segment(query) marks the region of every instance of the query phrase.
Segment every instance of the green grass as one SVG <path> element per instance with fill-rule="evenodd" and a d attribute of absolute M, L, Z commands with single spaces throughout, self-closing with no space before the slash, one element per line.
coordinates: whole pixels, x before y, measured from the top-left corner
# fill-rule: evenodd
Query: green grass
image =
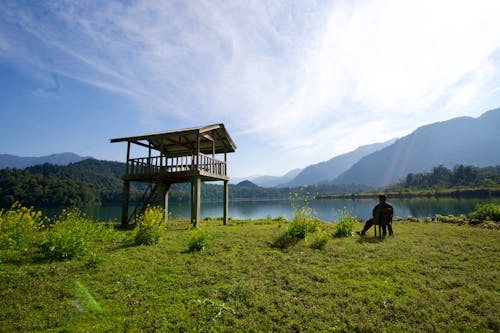
<path fill-rule="evenodd" d="M 56 262 L 45 261 L 34 251 L 15 257 L 10 256 L 0 263 L 0 331 L 5 332 L 238 332 L 496 332 L 500 331 L 500 231 L 455 224 L 395 222 L 395 236 L 379 240 L 374 238 L 372 229 L 366 237 L 333 238 L 320 250 L 313 248 L 314 234 L 283 250 L 272 245 L 285 231 L 287 223 L 282 221 L 233 221 L 227 226 L 216 220 L 207 220 L 203 226 L 211 241 L 202 252 L 188 252 L 191 235 L 189 221 L 169 221 L 157 245 L 135 247 L 133 230 L 118 231 L 119 236 L 94 243 L 96 256 Z M 332 235 L 335 228 L 330 224 L 322 224 L 320 229 Z M 356 223 L 356 231 L 363 225 Z"/>

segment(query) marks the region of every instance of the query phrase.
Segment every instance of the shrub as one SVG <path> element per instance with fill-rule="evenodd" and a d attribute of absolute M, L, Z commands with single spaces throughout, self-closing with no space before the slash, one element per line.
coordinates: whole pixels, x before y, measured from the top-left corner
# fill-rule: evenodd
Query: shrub
<path fill-rule="evenodd" d="M 444 215 L 436 214 L 435 217 L 434 216 L 436 222 L 446 223 L 463 224 L 467 224 L 468 222 L 466 215 L 462 215 L 464 214 L 458 216 L 452 215 Z"/>
<path fill-rule="evenodd" d="M 282 216 L 278 216 L 274 218 L 273 217 L 272 221 L 278 223 L 282 223 L 287 222 L 286 218 Z"/>
<path fill-rule="evenodd" d="M 143 214 L 141 214 L 136 218 L 135 237 L 135 243 L 138 245 L 150 245 L 158 243 L 161 233 L 164 228 L 165 224 L 165 217 L 163 208 L 156 206 L 154 207 L 148 206 L 145 210 Z"/>
<path fill-rule="evenodd" d="M 89 251 L 91 243 L 96 234 L 97 229 L 92 221 L 76 208 L 67 210 L 63 210 L 60 216 L 56 218 L 54 224 L 49 225 L 47 232 L 45 232 L 43 241 L 41 246 L 42 254 L 47 258 L 51 260 L 59 260 L 70 259 L 84 255 Z"/>
<path fill-rule="evenodd" d="M 314 239 L 310 246 L 311 248 L 320 250 L 324 248 L 328 242 L 330 237 L 329 237 L 328 233 L 323 230 L 319 230 L 318 232 L 314 234 Z"/>
<path fill-rule="evenodd" d="M 338 220 L 335 226 L 334 237 L 351 237 L 353 234 L 353 232 L 355 225 L 356 220 L 354 216 L 344 210 L 338 212 Z"/>
<path fill-rule="evenodd" d="M 209 241 L 209 236 L 208 232 L 204 229 L 198 229 L 194 231 L 193 230 L 191 238 L 188 245 L 188 252 L 201 251 L 208 245 Z"/>
<path fill-rule="evenodd" d="M 469 214 L 470 222 L 472 224 L 477 224 L 488 221 L 500 222 L 500 205 L 494 204 L 484 204 L 476 206 L 474 211 Z"/>
<path fill-rule="evenodd" d="M 305 239 L 308 233 L 316 232 L 319 223 L 318 219 L 314 217 L 312 213 L 312 209 L 307 207 L 302 207 L 302 208 L 295 210 L 293 214 L 293 219 L 285 232 L 292 239 L 298 240 Z"/>
<path fill-rule="evenodd" d="M 0 209 L 0 250 L 27 250 L 34 242 L 38 233 L 42 226 L 42 213 L 31 208 L 24 207 L 16 201 L 9 210 Z"/>

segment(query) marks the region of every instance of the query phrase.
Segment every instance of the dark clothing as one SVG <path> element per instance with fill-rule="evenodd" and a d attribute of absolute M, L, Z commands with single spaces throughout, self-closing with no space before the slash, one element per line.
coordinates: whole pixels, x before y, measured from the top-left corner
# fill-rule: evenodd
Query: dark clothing
<path fill-rule="evenodd" d="M 368 230 L 375 224 L 377 225 L 381 225 L 382 229 L 382 234 L 385 236 L 387 233 L 387 228 L 389 232 L 389 235 L 393 235 L 392 223 L 393 213 L 393 206 L 386 202 L 381 202 L 373 208 L 372 215 L 373 217 L 366 221 L 365 225 L 363 229 L 360 234 L 365 235 Z"/>

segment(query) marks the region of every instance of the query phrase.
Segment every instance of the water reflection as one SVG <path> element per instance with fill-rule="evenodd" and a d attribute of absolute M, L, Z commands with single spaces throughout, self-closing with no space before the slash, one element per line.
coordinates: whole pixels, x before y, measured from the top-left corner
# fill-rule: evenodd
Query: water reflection
<path fill-rule="evenodd" d="M 482 198 L 475 199 L 467 198 L 462 199 L 446 198 L 416 198 L 414 199 L 399 199 L 389 200 L 394 207 L 395 216 L 406 217 L 411 216 L 422 218 L 430 218 L 436 214 L 446 215 L 451 214 L 457 215 L 466 214 L 474 210 L 475 206 L 479 204 L 490 203 L 500 204 L 500 198 L 492 198 L 488 199 Z M 234 219 L 253 219 L 282 216 L 288 219 L 293 218 L 293 211 L 290 201 L 246 201 L 229 203 L 229 216 Z M 373 207 L 377 204 L 377 200 L 363 199 L 358 200 L 344 199 L 335 200 L 312 200 L 308 205 L 313 209 L 316 216 L 325 221 L 334 221 L 337 216 L 336 212 L 344 210 L 361 219 L 365 220 L 370 217 Z M 120 221 L 121 215 L 121 205 L 107 205 L 103 206 L 84 209 L 85 213 L 97 220 L 104 221 Z M 201 202 L 201 217 L 221 217 L 223 213 L 223 204 L 219 203 Z M 190 213 L 189 202 L 183 203 L 170 203 L 169 208 L 170 212 L 174 217 L 189 218 Z"/>

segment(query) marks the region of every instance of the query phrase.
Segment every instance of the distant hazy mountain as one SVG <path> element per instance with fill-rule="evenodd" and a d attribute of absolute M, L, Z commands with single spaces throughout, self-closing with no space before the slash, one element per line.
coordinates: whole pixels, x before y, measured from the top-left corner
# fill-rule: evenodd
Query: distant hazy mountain
<path fill-rule="evenodd" d="M 296 175 L 300 173 L 302 169 L 294 169 L 281 176 L 260 176 L 256 178 L 252 179 L 252 182 L 260 186 L 265 187 L 274 187 L 283 185 L 287 183 L 295 177 L 296 177 Z"/>
<path fill-rule="evenodd" d="M 461 117 L 420 127 L 409 135 L 398 140 L 393 144 L 383 149 L 364 157 L 349 169 L 334 180 L 334 184 L 361 184 L 380 187 L 392 184 L 403 178 L 409 173 L 417 173 L 426 172 L 437 166 L 441 165 L 450 168 L 460 164 L 480 167 L 500 165 L 500 108 L 486 112 L 478 118 L 466 117 Z"/>
<path fill-rule="evenodd" d="M 91 157 L 83 157 L 73 153 L 65 152 L 67 153 L 54 154 L 45 156 L 37 157 L 22 157 L 13 155 L 5 154 L 0 154 L 0 169 L 9 167 L 10 168 L 14 168 L 23 169 L 30 166 L 38 165 L 46 163 L 57 165 L 67 165 L 71 163 L 75 163 L 89 158 Z"/>
<path fill-rule="evenodd" d="M 285 185 L 292 187 L 309 185 L 328 182 L 333 180 L 343 172 L 347 170 L 363 157 L 383 148 L 395 142 L 396 138 L 382 143 L 378 143 L 362 146 L 351 152 L 347 153 L 331 158 L 330 160 L 311 165 L 305 168 L 292 180 Z"/>
<path fill-rule="evenodd" d="M 250 181 L 246 180 L 245 180 L 241 182 L 236 185 L 236 186 L 240 187 L 255 188 L 259 187 L 258 185 Z"/>

